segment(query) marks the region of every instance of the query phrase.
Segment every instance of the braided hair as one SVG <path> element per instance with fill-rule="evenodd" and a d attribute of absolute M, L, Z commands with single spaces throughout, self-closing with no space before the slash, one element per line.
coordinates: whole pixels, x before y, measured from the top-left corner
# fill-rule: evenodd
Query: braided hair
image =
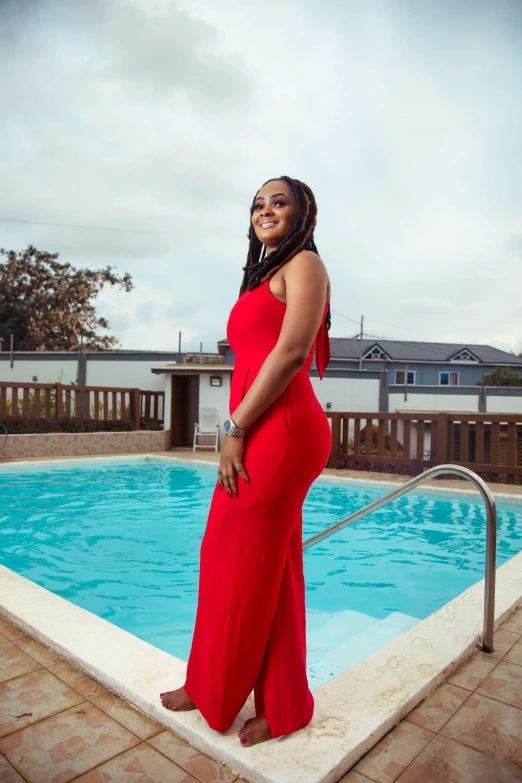
<path fill-rule="evenodd" d="M 314 239 L 314 233 L 317 217 L 317 204 L 312 190 L 305 183 L 287 176 L 282 176 L 276 179 L 286 181 L 291 187 L 297 206 L 297 216 L 294 226 L 284 238 L 278 247 L 267 255 L 266 248 L 259 239 L 251 222 L 248 235 L 249 245 L 246 265 L 243 269 L 244 275 L 240 291 L 240 295 L 248 290 L 253 290 L 270 278 L 296 255 L 303 250 L 310 250 L 318 254 Z M 330 329 L 331 321 L 330 305 L 329 304 L 326 319 L 327 328 Z M 251 217 L 254 212 L 257 195 L 253 200 L 250 210 Z M 275 180 L 270 178 L 262 187 L 268 183 Z"/>

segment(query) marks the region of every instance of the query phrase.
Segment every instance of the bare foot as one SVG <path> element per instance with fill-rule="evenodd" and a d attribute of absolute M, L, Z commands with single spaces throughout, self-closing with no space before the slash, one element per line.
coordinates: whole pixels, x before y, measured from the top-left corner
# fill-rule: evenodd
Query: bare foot
<path fill-rule="evenodd" d="M 161 699 L 163 706 L 172 711 L 190 711 L 197 708 L 187 694 L 184 688 L 180 688 L 178 689 L 160 694 Z"/>
<path fill-rule="evenodd" d="M 248 747 L 271 739 L 272 737 L 268 722 L 265 718 L 258 717 L 247 720 L 238 735 L 243 746 Z"/>

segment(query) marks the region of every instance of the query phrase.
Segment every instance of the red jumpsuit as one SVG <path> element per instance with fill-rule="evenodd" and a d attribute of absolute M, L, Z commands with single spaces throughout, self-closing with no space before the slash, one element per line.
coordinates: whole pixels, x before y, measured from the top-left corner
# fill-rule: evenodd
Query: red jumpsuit
<path fill-rule="evenodd" d="M 313 698 L 308 686 L 306 668 L 305 603 L 302 539 L 302 505 L 310 486 L 324 468 L 331 449 L 330 425 L 315 395 L 308 375 L 315 350 L 320 377 L 329 359 L 329 343 L 324 310 L 322 325 L 306 362 L 281 395 L 246 432 L 243 459 L 249 483 L 238 477 L 238 495 L 231 497 L 216 485 L 201 549 L 199 591 L 197 616 L 185 687 L 187 693 L 212 728 L 221 732 L 228 730 L 253 689 L 257 716 L 267 718 L 273 738 L 289 734 L 309 724 L 313 713 Z M 236 357 L 231 387 L 230 410 L 232 414 L 251 385 L 268 354 L 273 350 L 279 337 L 286 306 L 271 293 L 268 281 L 252 291 L 245 292 L 232 308 L 226 334 Z"/>

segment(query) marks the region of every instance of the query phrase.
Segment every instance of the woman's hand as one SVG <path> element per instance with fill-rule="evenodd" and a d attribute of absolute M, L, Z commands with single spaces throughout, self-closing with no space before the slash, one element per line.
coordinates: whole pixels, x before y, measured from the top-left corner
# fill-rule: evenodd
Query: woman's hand
<path fill-rule="evenodd" d="M 230 497 L 237 493 L 237 473 L 246 481 L 249 481 L 248 477 L 243 466 L 242 460 L 244 443 L 244 438 L 225 434 L 221 449 L 221 456 L 218 471 L 218 483 L 221 489 L 225 487 Z"/>

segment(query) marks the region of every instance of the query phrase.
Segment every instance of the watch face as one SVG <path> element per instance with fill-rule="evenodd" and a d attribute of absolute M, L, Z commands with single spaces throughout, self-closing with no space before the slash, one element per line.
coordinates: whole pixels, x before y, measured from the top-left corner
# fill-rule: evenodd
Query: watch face
<path fill-rule="evenodd" d="M 229 419 L 225 420 L 225 421 L 223 426 L 225 434 L 229 434 L 232 431 L 233 427 L 233 422 Z"/>

